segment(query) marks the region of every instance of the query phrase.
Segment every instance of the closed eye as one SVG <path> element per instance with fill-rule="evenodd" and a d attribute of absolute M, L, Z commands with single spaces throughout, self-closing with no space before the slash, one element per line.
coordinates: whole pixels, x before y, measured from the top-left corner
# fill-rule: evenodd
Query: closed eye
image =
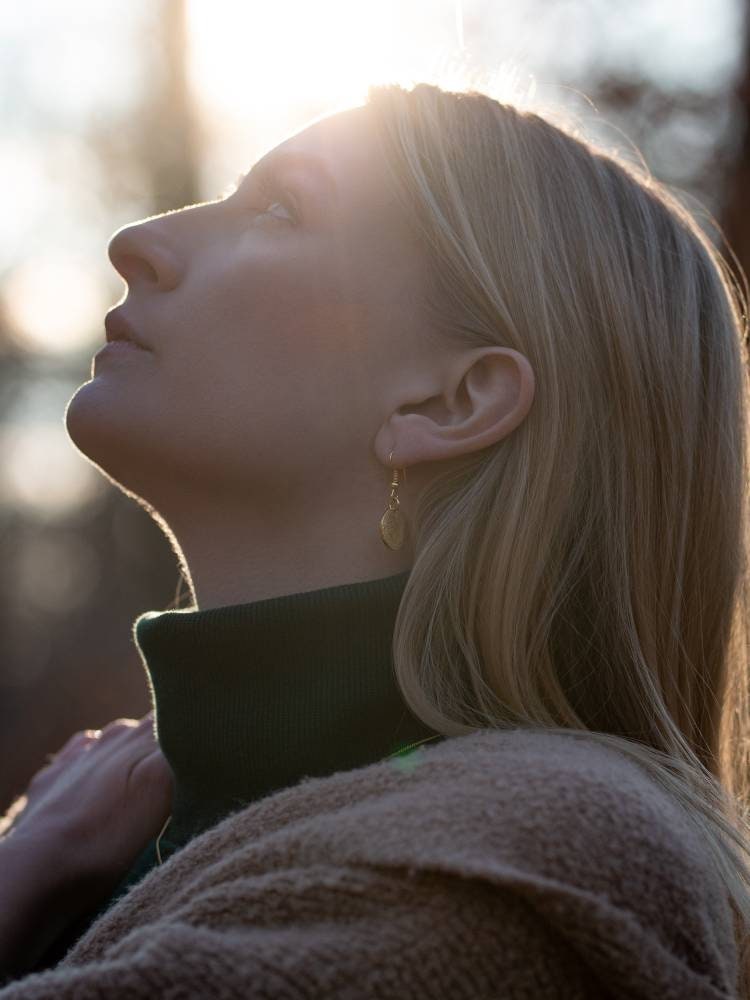
<path fill-rule="evenodd" d="M 257 216 L 272 216 L 280 221 L 286 221 L 294 223 L 296 221 L 296 217 L 294 213 L 285 202 L 278 198 L 272 199 L 270 196 L 264 199 L 264 203 L 267 207 L 263 210 L 258 210 Z M 287 215 L 285 219 L 276 212 L 272 212 L 271 209 L 279 209 Z"/>
<path fill-rule="evenodd" d="M 239 175 L 234 184 L 229 186 L 218 196 L 220 200 L 224 200 L 238 191 L 240 187 L 248 176 L 253 180 L 259 196 L 254 199 L 254 209 L 259 216 L 272 216 L 280 221 L 297 222 L 296 204 L 288 193 L 277 186 L 270 177 L 257 170 L 250 174 L 244 173 Z M 287 214 L 285 218 L 271 212 L 270 208 L 277 207 Z"/>

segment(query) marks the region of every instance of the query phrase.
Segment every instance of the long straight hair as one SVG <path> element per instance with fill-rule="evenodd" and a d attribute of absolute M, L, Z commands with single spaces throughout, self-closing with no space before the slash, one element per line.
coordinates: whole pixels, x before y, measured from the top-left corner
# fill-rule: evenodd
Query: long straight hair
<path fill-rule="evenodd" d="M 475 91 L 451 92 L 422 83 L 409 91 L 397 86 L 371 87 L 367 97 L 396 187 L 424 248 L 432 278 L 425 303 L 437 334 L 466 344 L 510 346 L 527 356 L 535 373 L 535 399 L 525 419 L 507 438 L 470 456 L 428 484 L 411 513 L 415 557 L 396 620 L 392 650 L 398 683 L 407 704 L 427 725 L 448 736 L 488 727 L 535 727 L 595 739 L 630 756 L 677 799 L 700 830 L 733 905 L 743 991 L 749 983 L 746 952 L 750 923 L 750 752 L 748 624 L 748 417 L 747 300 L 722 256 L 676 196 L 647 172 L 561 124 Z"/>

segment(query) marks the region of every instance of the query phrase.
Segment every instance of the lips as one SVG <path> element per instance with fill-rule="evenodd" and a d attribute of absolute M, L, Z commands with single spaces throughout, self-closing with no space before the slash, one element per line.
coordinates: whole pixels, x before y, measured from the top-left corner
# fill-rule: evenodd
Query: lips
<path fill-rule="evenodd" d="M 106 332 L 106 341 L 111 342 L 118 340 L 125 340 L 144 350 L 150 350 L 150 348 L 143 342 L 130 323 L 118 309 L 114 309 L 107 313 L 104 323 Z"/>

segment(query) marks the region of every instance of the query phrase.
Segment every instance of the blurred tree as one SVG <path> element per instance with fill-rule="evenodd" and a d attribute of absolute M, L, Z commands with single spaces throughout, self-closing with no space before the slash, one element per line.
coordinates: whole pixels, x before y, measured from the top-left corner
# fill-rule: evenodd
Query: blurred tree
<path fill-rule="evenodd" d="M 131 637 L 132 620 L 144 610 L 174 605 L 178 572 L 175 557 L 160 530 L 146 513 L 114 487 L 108 486 L 102 499 L 62 519 L 41 522 L 32 511 L 5 506 L 0 508 L 0 541 L 3 545 L 2 602 L 0 609 L 0 730 L 1 736 L 0 811 L 25 788 L 32 775 L 76 729 L 102 726 L 112 718 L 141 716 L 149 707 L 145 676 Z M 144 216 L 198 202 L 199 145 L 187 82 L 186 0 L 162 0 L 145 5 L 139 41 L 132 56 L 141 60 L 143 101 L 116 116 L 96 115 L 82 128 L 78 139 L 97 155 L 106 184 L 101 185 L 114 215 L 122 201 L 145 204 Z M 40 365 L 3 339 L 0 378 L 0 421 L 7 415 L 19 387 L 39 378 Z M 96 554 L 98 582 L 82 605 L 68 592 L 77 575 L 69 571 L 82 552 Z M 18 585 L 18 573 L 30 574 L 44 594 L 58 597 L 58 607 L 25 601 Z M 83 372 L 72 370 L 69 358 L 57 363 L 73 387 L 82 381 Z M 63 563 L 50 559 L 59 550 Z"/>

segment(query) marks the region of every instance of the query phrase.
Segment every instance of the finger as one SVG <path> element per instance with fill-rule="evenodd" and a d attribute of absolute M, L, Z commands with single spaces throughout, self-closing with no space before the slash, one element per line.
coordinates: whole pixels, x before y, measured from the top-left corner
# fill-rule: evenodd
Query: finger
<path fill-rule="evenodd" d="M 148 713 L 141 720 L 139 726 L 141 732 L 155 738 L 155 728 L 156 730 L 154 715 L 153 711 Z"/>
<path fill-rule="evenodd" d="M 116 735 L 111 735 L 107 740 L 103 736 L 92 750 L 96 752 L 97 766 L 105 764 L 115 769 L 154 751 L 160 751 L 159 743 L 150 725 L 140 725 L 121 727 Z"/>
<path fill-rule="evenodd" d="M 122 717 L 112 720 L 103 727 L 103 732 L 112 731 L 119 731 L 136 727 L 138 724 L 139 720 L 131 718 Z"/>
<path fill-rule="evenodd" d="M 138 724 L 136 720 L 128 718 L 121 718 L 108 722 L 101 731 L 100 742 L 107 743 L 120 738 L 137 728 Z"/>
<path fill-rule="evenodd" d="M 75 745 L 93 737 L 97 737 L 101 734 L 101 730 L 95 729 L 86 729 L 78 731 L 71 736 L 65 745 Z"/>
<path fill-rule="evenodd" d="M 145 794 L 152 800 L 162 800 L 168 804 L 172 799 L 174 784 L 173 772 L 163 755 L 158 749 L 142 755 L 131 763 L 129 767 L 126 781 L 131 790 L 139 795 Z"/>
<path fill-rule="evenodd" d="M 101 731 L 97 730 L 84 730 L 74 733 L 58 751 L 47 756 L 53 759 L 63 756 L 67 756 L 76 751 L 90 744 L 93 740 L 98 738 Z"/>
<path fill-rule="evenodd" d="M 43 783 L 51 778 L 56 772 L 55 765 L 66 766 L 78 756 L 86 751 L 96 740 L 95 731 L 87 730 L 74 733 L 59 751 L 45 755 L 45 762 L 32 778 L 32 782 Z"/>
<path fill-rule="evenodd" d="M 143 738 L 150 739 L 155 739 L 155 727 L 153 714 L 148 714 L 139 720 L 137 724 L 130 731 L 132 740 L 139 740 Z"/>

